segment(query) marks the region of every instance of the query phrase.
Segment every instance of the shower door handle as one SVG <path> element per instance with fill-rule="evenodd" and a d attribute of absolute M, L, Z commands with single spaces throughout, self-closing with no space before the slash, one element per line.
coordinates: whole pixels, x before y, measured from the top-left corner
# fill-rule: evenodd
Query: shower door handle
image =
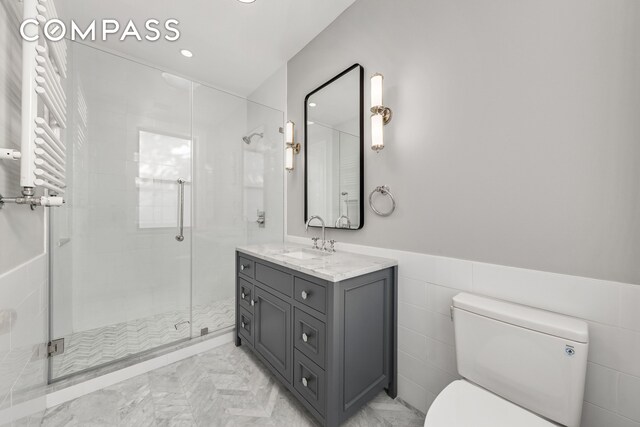
<path fill-rule="evenodd" d="M 175 238 L 178 242 L 182 242 L 184 239 L 184 188 L 185 180 L 180 178 L 177 180 L 178 186 L 179 202 L 178 213 L 178 235 L 175 236 Z"/>

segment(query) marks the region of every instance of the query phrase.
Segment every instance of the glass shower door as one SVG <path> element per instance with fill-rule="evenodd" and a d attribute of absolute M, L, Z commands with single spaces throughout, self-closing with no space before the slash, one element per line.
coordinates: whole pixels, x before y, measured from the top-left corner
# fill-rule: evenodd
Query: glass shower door
<path fill-rule="evenodd" d="M 68 156 L 68 184 L 65 207 L 51 211 L 50 245 L 52 257 L 50 331 L 51 340 L 64 339 L 64 352 L 51 358 L 50 379 L 55 380 L 183 340 L 191 337 L 191 199 L 192 177 L 191 82 L 77 43 L 71 43 L 71 72 L 67 82 L 70 118 L 65 136 Z"/>
<path fill-rule="evenodd" d="M 283 162 L 284 146 L 283 135 L 280 131 L 284 125 L 282 112 L 209 87 L 194 85 L 193 98 L 193 138 L 195 146 L 195 192 L 193 242 L 193 272 L 192 291 L 194 336 L 198 336 L 205 327 L 209 334 L 233 328 L 235 321 L 235 249 L 241 245 L 282 241 L 284 225 L 284 189 L 283 184 L 284 166 Z"/>

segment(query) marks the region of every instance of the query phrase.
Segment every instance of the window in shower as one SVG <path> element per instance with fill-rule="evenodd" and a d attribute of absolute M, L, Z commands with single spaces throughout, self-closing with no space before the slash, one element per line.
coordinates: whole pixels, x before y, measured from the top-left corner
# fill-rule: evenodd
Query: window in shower
<path fill-rule="evenodd" d="M 184 227 L 191 227 L 191 199 L 191 162 L 192 144 L 190 139 L 142 130 L 139 132 L 138 175 L 136 182 L 138 189 L 138 222 L 140 228 L 172 228 L 177 226 L 179 204 L 178 193 L 178 179 L 185 179 L 185 208 Z"/>

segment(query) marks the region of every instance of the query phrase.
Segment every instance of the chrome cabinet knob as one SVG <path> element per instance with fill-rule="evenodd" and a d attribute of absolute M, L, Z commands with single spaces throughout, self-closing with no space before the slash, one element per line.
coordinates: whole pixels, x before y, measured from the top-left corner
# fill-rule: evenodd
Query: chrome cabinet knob
<path fill-rule="evenodd" d="M 250 303 L 251 305 L 252 306 L 256 306 L 254 305 L 258 302 L 257 301 L 252 299 Z"/>
<path fill-rule="evenodd" d="M 241 322 L 241 326 L 244 330 L 245 329 L 247 328 L 244 326 L 246 326 L 244 322 Z"/>
<path fill-rule="evenodd" d="M 244 299 L 246 298 L 244 297 L 246 297 L 244 292 L 241 293 L 241 298 Z"/>
<path fill-rule="evenodd" d="M 306 291 L 302 291 L 301 293 L 301 297 L 304 301 L 305 300 L 308 298 L 308 293 Z"/>
<path fill-rule="evenodd" d="M 304 387 L 308 387 L 308 381 L 307 379 L 303 377 L 301 381 Z"/>
<path fill-rule="evenodd" d="M 309 338 L 307 334 L 305 333 L 302 334 L 302 339 L 305 343 L 308 342 L 308 338 Z"/>
<path fill-rule="evenodd" d="M 243 271 L 244 271 L 244 270 L 249 268 L 249 265 L 247 265 L 241 264 L 240 266 L 240 270 Z"/>

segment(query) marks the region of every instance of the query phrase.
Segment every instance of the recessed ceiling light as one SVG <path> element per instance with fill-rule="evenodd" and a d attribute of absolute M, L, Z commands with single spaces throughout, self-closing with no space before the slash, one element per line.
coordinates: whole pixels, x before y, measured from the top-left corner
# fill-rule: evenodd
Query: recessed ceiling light
<path fill-rule="evenodd" d="M 193 53 L 189 50 L 185 49 L 182 49 L 180 52 L 182 55 L 188 58 L 189 58 L 193 57 Z"/>
<path fill-rule="evenodd" d="M 310 106 L 308 107 L 315 107 L 318 105 L 314 102 L 310 102 L 308 105 Z"/>
<path fill-rule="evenodd" d="M 246 4 L 255 2 L 255 0 L 237 0 L 242 3 L 246 3 Z"/>

